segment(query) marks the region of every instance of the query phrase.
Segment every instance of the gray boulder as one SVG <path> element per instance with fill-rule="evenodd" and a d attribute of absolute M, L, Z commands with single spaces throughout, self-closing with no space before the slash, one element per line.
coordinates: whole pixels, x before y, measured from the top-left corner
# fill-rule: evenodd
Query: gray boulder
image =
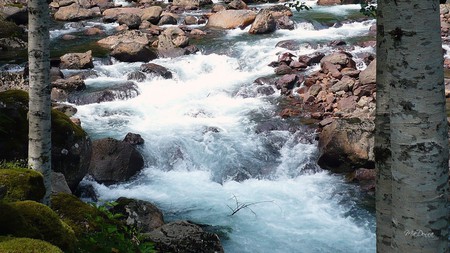
<path fill-rule="evenodd" d="M 142 155 L 129 143 L 110 138 L 105 138 L 94 141 L 92 145 L 92 156 L 89 169 L 89 174 L 98 182 L 106 184 L 112 184 L 122 182 L 128 180 L 137 173 L 144 167 L 144 161 Z"/>
<path fill-rule="evenodd" d="M 128 198 L 122 197 L 116 200 L 118 204 L 113 208 L 112 212 L 123 214 L 122 218 L 126 223 L 128 225 L 136 228 L 143 233 L 149 232 L 155 229 L 164 225 L 164 221 L 162 212 L 154 205 L 149 202 L 141 200 L 130 199 Z"/>

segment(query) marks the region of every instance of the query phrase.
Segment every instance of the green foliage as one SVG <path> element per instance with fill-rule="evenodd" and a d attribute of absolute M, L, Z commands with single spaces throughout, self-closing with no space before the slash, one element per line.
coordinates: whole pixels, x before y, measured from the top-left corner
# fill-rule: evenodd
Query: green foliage
<path fill-rule="evenodd" d="M 109 211 L 118 203 L 114 202 L 107 202 L 102 205 L 87 204 L 71 194 L 61 193 L 52 196 L 52 208 L 61 216 L 64 221 L 72 227 L 78 240 L 76 247 L 76 252 L 83 253 L 97 252 L 102 253 L 120 252 L 121 253 L 150 253 L 155 252 L 151 243 L 141 243 L 141 235 L 137 229 L 128 226 L 121 221 L 122 215 Z"/>
<path fill-rule="evenodd" d="M 36 201 L 40 201 L 44 196 L 45 192 L 45 188 L 42 174 L 34 170 L 29 169 L 20 167 L 21 164 L 19 164 L 12 162 L 0 162 L 0 185 L 3 185 L 7 187 L 7 193 L 4 199 L 6 201 L 32 200 Z"/>
<path fill-rule="evenodd" d="M 366 16 L 376 18 L 377 11 L 377 7 L 375 5 L 368 3 L 360 3 L 361 7 L 360 12 Z"/>
<path fill-rule="evenodd" d="M 152 243 L 147 242 L 141 243 L 141 235 L 136 228 L 128 226 L 121 221 L 122 214 L 113 213 L 109 210 L 116 205 L 116 202 L 107 202 L 102 205 L 94 205 L 101 214 L 102 215 L 91 217 L 99 226 L 100 229 L 91 233 L 87 233 L 85 237 L 79 240 L 81 241 L 80 245 L 79 252 L 101 252 L 108 253 L 112 252 L 129 253 L 151 253 L 156 252 Z"/>
<path fill-rule="evenodd" d="M 74 232 L 67 224 L 60 220 L 60 219 L 56 213 L 48 207 L 34 201 L 17 201 L 19 202 L 5 203 L 0 203 L 0 209 L 2 212 L 0 216 L 0 235 L 11 235 L 15 237 L 24 237 L 43 240 L 59 247 L 66 252 L 74 252 L 74 248 L 76 243 L 76 238 Z"/>
<path fill-rule="evenodd" d="M 0 236 L 0 252 L 5 253 L 64 253 L 59 248 L 47 242 L 41 240 L 28 238 L 20 238 L 8 237 Z"/>
<path fill-rule="evenodd" d="M 301 2 L 298 0 L 295 1 L 290 3 L 285 3 L 285 7 L 286 6 L 290 8 L 295 8 L 297 12 L 304 10 L 309 10 L 313 8 L 305 4 L 305 2 Z"/>

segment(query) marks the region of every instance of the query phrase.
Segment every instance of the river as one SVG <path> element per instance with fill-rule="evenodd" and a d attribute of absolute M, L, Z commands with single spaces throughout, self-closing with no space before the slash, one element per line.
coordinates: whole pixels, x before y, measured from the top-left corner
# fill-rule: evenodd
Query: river
<path fill-rule="evenodd" d="M 86 178 L 82 184 L 92 184 L 102 200 L 113 200 L 120 196 L 142 199 L 153 202 L 163 211 L 166 221 L 185 219 L 198 223 L 210 225 L 210 229 L 219 234 L 226 252 L 236 253 L 353 252 L 375 252 L 375 222 L 373 210 L 361 204 L 361 193 L 357 186 L 346 183 L 342 175 L 331 174 L 317 167 L 317 146 L 310 128 L 301 124 L 299 120 L 285 120 L 276 115 L 277 105 L 281 102 L 279 91 L 269 96 L 258 93 L 254 80 L 259 77 L 273 75 L 273 68 L 267 65 L 286 49 L 274 46 L 281 40 L 294 40 L 300 43 L 300 49 L 292 52 L 296 55 L 320 51 L 327 53 L 333 49 L 326 44 L 334 40 L 355 41 L 367 35 L 374 20 L 356 21 L 360 5 L 350 5 L 323 7 L 315 5 L 314 1 L 305 1 L 314 9 L 294 13 L 295 30 L 281 30 L 269 35 L 251 35 L 245 30 L 220 31 L 215 39 L 198 45 L 200 53 L 172 59 L 159 59 L 152 61 L 167 68 L 173 73 L 173 80 L 148 75 L 146 80 L 138 83 L 140 95 L 132 99 L 77 106 L 78 112 L 75 116 L 80 118 L 84 129 L 95 139 L 106 137 L 121 139 L 129 132 L 138 133 L 145 139 L 145 144 L 140 150 L 146 159 L 146 168 L 131 181 L 106 187 Z M 99 76 L 85 80 L 88 89 L 126 81 L 126 74 L 138 69 L 141 63 L 125 63 L 114 61 L 111 65 L 97 59 L 94 70 Z M 64 28 L 52 31 L 53 40 L 65 32 Z M 373 49 L 355 47 L 350 53 L 369 51 Z M 249 205 L 231 215 L 239 203 Z M 361 59 L 356 58 L 359 68 L 366 67 Z M 327 26 L 337 21 L 343 22 L 338 27 Z M 267 124 L 275 125 L 274 129 L 266 129 Z"/>

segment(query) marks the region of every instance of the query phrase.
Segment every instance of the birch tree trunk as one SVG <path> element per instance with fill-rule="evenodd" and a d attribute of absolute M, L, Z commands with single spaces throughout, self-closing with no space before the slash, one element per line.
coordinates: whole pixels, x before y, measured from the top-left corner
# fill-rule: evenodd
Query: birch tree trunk
<path fill-rule="evenodd" d="M 449 208 L 447 199 L 448 193 L 448 143 L 443 74 L 443 56 L 440 35 L 439 0 L 381 0 L 387 5 L 383 9 L 383 20 L 387 49 L 386 70 L 390 76 L 390 118 L 392 166 L 392 247 L 394 252 L 422 253 L 431 252 L 449 252 L 448 235 L 448 226 Z"/>
<path fill-rule="evenodd" d="M 389 74 L 386 67 L 387 53 L 387 43 L 385 31 L 383 14 L 386 6 L 385 1 L 380 0 L 377 6 L 377 45 L 376 52 L 377 56 L 376 83 L 376 107 L 375 130 L 375 145 L 374 149 L 375 159 L 375 165 L 377 174 L 376 185 L 376 221 L 377 253 L 386 253 L 392 251 L 391 244 L 392 231 L 391 224 L 391 183 L 392 179 L 391 174 L 391 155 L 390 144 L 389 91 Z"/>
<path fill-rule="evenodd" d="M 29 71 L 29 132 L 28 166 L 42 173 L 44 177 L 44 183 L 46 187 L 46 193 L 42 203 L 50 205 L 51 181 L 51 103 L 50 93 L 51 91 L 49 73 L 50 68 L 49 47 L 49 12 L 46 0 L 28 0 L 28 14 L 29 18 L 28 33 L 28 49 Z"/>

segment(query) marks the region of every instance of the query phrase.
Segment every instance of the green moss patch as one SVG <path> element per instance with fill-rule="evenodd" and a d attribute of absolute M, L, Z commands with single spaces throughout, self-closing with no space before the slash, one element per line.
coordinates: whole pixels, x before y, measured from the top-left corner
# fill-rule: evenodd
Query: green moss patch
<path fill-rule="evenodd" d="M 69 138 L 73 138 L 76 141 L 86 137 L 86 132 L 79 126 L 73 123 L 68 116 L 61 112 L 56 110 L 52 110 L 52 145 L 60 146 L 64 143 L 66 143 Z"/>
<path fill-rule="evenodd" d="M 13 168 L 3 169 L 0 163 L 0 185 L 3 185 L 7 187 L 7 193 L 4 200 L 7 201 L 28 200 L 32 200 L 39 201 L 44 197 L 45 193 L 45 188 L 42 174 L 36 171 L 30 169 L 20 168 Z"/>
<path fill-rule="evenodd" d="M 4 20 L 0 15 L 0 28 L 1 26 L 0 33 L 0 38 L 20 37 L 23 37 L 23 30 L 16 24 L 12 22 Z"/>
<path fill-rule="evenodd" d="M 64 253 L 59 248 L 47 242 L 40 240 L 28 238 L 0 237 L 0 252 L 5 253 Z"/>
<path fill-rule="evenodd" d="M 56 213 L 48 207 L 34 201 L 21 201 L 17 202 L 0 204 L 0 210 L 2 210 L 2 215 L 0 215 L 0 224 L 3 224 L 0 228 L 0 235 L 10 235 L 16 237 L 24 237 L 42 240 L 46 241 L 61 248 L 65 252 L 74 252 L 76 241 L 75 235 L 72 229 L 60 219 Z"/>

